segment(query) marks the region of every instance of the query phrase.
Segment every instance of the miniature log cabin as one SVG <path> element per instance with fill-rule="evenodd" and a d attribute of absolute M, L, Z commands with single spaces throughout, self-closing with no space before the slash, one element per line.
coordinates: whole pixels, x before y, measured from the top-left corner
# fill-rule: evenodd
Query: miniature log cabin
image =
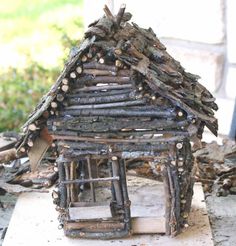
<path fill-rule="evenodd" d="M 18 154 L 27 152 L 33 169 L 36 168 L 48 147 L 52 144 L 58 148 L 58 156 L 56 164 L 59 174 L 58 190 L 53 191 L 53 198 L 60 215 L 59 219 L 66 235 L 70 237 L 97 238 L 105 239 L 122 237 L 132 234 L 132 230 L 129 194 L 127 190 L 126 175 L 126 161 L 133 159 L 161 163 L 165 194 L 165 206 L 166 234 L 174 236 L 181 232 L 186 224 L 193 193 L 193 180 L 192 176 L 193 162 L 191 147 L 191 142 L 196 144 L 201 138 L 205 126 L 217 135 L 217 121 L 214 117 L 214 110 L 218 110 L 215 100 L 209 91 L 197 81 L 199 77 L 185 71 L 178 61 L 171 57 L 167 52 L 165 47 L 159 40 L 151 29 L 143 29 L 134 23 L 130 24 L 131 14 L 124 11 L 126 6 L 122 6 L 115 17 L 105 5 L 105 15 L 90 25 L 80 46 L 70 57 L 63 71 L 56 82 L 30 115 L 28 120 L 23 127 L 24 132 L 18 146 Z M 111 192 L 111 198 L 107 205 L 111 215 L 108 219 L 99 218 L 99 207 L 107 203 L 103 197 L 98 199 L 97 191 L 108 184 Z M 92 208 L 96 211 L 98 218 L 84 218 L 81 208 Z M 98 164 L 102 162 L 106 164 L 103 170 Z M 84 191 L 89 191 L 90 196 Z"/>

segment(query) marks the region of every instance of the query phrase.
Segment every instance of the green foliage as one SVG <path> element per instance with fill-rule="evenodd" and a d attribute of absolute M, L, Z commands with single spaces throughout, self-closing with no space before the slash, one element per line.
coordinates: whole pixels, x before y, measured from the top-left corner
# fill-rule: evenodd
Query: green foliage
<path fill-rule="evenodd" d="M 0 132 L 8 130 L 18 130 L 23 124 L 26 120 L 29 114 L 35 107 L 39 101 L 42 96 L 48 91 L 51 86 L 56 80 L 60 73 L 61 68 L 57 67 L 53 67 L 45 68 L 37 62 L 33 61 L 30 56 L 28 62 L 29 65 L 24 69 L 10 68 L 2 74 L 1 72 L 0 95 Z M 64 48 L 64 55 L 58 63 L 58 65 L 62 66 L 62 63 L 66 61 L 68 56 L 68 50 L 72 47 L 78 45 L 78 40 L 71 39 L 65 32 L 61 30 L 61 43 Z"/>
<path fill-rule="evenodd" d="M 1 31 L 0 44 L 7 44 L 11 43 L 12 47 L 16 46 L 20 56 L 26 57 L 26 65 L 18 64 L 17 67 L 10 67 L 0 70 L 0 132 L 8 130 L 14 130 L 18 131 L 26 120 L 29 114 L 35 107 L 42 96 L 46 93 L 57 78 L 68 55 L 70 48 L 78 44 L 78 37 L 81 35 L 74 35 L 76 31 L 80 32 L 83 26 L 81 17 L 74 13 L 65 19 L 64 23 L 55 22 L 61 14 L 66 7 L 70 13 L 72 6 L 81 6 L 82 1 L 74 0 L 51 0 L 46 1 L 36 0 L 32 1 L 28 0 L 21 1 L 9 0 L 6 3 L 0 6 L 0 21 L 9 27 L 8 23 L 11 23 L 10 28 L 3 27 Z M 37 29 L 41 30 L 41 37 L 45 37 L 42 33 L 46 33 L 47 39 L 35 40 L 31 38 Z M 50 54 L 46 54 L 41 61 L 37 60 L 37 54 L 41 54 L 45 47 L 50 50 Z M 52 58 L 56 57 L 55 61 L 51 67 L 47 65 L 48 58 Z M 49 15 L 52 16 L 51 20 L 45 22 L 45 18 L 41 18 Z M 24 42 L 17 42 L 20 36 Z M 56 52 L 50 49 L 57 46 Z"/>
<path fill-rule="evenodd" d="M 0 35 L 0 51 L 1 55 L 0 59 L 0 132 L 8 130 L 15 130 L 19 131 L 20 128 L 26 120 L 29 114 L 35 107 L 42 96 L 46 93 L 57 78 L 68 55 L 70 48 L 78 44 L 82 33 L 83 25 L 81 14 L 82 0 L 10 0 L 0 3 L 0 20 L 1 24 Z M 1 69 L 2 64 L 5 69 Z"/>
<path fill-rule="evenodd" d="M 0 132 L 9 129 L 18 129 L 23 123 L 26 119 L 29 113 L 36 105 L 39 100 L 48 90 L 50 86 L 56 78 L 59 72 L 56 68 L 48 70 L 36 63 L 32 63 L 23 71 L 19 71 L 14 68 L 10 68 L 8 71 L 1 75 L 0 94 Z"/>
<path fill-rule="evenodd" d="M 72 9 L 81 8 L 83 1 L 81 0 L 16 0 L 8 0 L 6 1 L 0 1 L 0 12 L 1 30 L 0 40 L 9 41 L 16 37 L 21 37 L 30 36 L 34 32 L 38 30 L 42 32 L 47 28 L 49 24 L 61 23 L 60 18 L 66 26 L 67 23 L 71 25 L 71 19 L 77 15 L 70 10 Z M 71 11 L 71 16 L 68 17 L 67 11 Z M 77 14 L 78 17 L 78 11 Z"/>
<path fill-rule="evenodd" d="M 64 4 L 70 4 L 75 5 L 82 4 L 82 1 L 76 0 L 48 0 L 44 1 L 40 0 L 9 0 L 4 2 L 0 8 L 2 10 L 0 14 L 0 18 L 11 18 L 28 17 L 32 20 L 38 18 L 41 14 L 47 12 L 45 11 L 50 11 L 66 5 Z"/>

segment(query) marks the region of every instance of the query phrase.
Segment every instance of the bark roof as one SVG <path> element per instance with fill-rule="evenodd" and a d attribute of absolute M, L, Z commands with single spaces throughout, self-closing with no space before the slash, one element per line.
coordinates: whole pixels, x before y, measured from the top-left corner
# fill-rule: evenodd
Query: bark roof
<path fill-rule="evenodd" d="M 145 83 L 156 93 L 168 99 L 175 105 L 185 111 L 192 117 L 201 120 L 216 136 L 218 126 L 216 118 L 214 116 L 214 110 L 218 110 L 214 98 L 210 92 L 202 85 L 198 82 L 199 76 L 186 72 L 179 62 L 168 54 L 165 47 L 156 36 L 151 28 L 147 29 L 141 28 L 137 24 L 128 22 L 131 18 L 131 14 L 126 12 L 124 6 L 121 7 L 117 15 L 114 17 L 106 6 L 104 7 L 105 14 L 102 18 L 90 24 L 88 29 L 85 33 L 85 38 L 76 51 L 70 58 L 57 80 L 48 93 L 44 96 L 31 114 L 23 127 L 26 127 L 40 117 L 44 111 L 48 108 L 60 89 L 61 82 L 70 72 L 75 70 L 76 64 L 83 54 L 86 54 L 91 47 L 98 47 L 107 55 L 112 56 L 143 76 Z"/>

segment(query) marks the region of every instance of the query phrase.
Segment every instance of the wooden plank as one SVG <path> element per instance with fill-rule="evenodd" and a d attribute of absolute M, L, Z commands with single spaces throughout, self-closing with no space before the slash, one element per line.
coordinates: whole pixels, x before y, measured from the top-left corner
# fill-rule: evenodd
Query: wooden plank
<path fill-rule="evenodd" d="M 70 219 L 72 220 L 93 219 L 97 219 L 101 218 L 105 219 L 109 219 L 111 218 L 111 214 L 109 205 L 101 205 L 103 206 L 98 206 L 78 207 L 70 207 L 69 210 Z M 163 221 L 164 216 L 161 215 L 159 209 L 161 208 L 158 206 L 144 206 L 146 205 L 140 206 L 136 205 L 132 205 L 131 208 L 131 213 L 132 217 L 139 218 L 137 217 L 144 218 L 150 218 L 154 219 Z"/>
<path fill-rule="evenodd" d="M 31 171 L 35 171 L 38 166 L 40 163 L 43 157 L 49 146 L 50 146 L 48 142 L 41 138 L 37 138 L 34 142 L 34 143 L 33 147 L 29 150 L 28 155 L 30 163 Z"/>
<path fill-rule="evenodd" d="M 74 229 L 85 229 L 86 227 L 86 231 L 94 232 L 95 231 L 110 231 L 115 229 L 116 230 L 120 230 L 124 229 L 125 224 L 121 222 L 117 222 L 103 221 L 102 223 L 98 222 L 91 222 L 85 221 L 87 222 L 69 222 L 64 225 L 67 230 Z"/>
<path fill-rule="evenodd" d="M 165 220 L 164 218 L 152 217 L 135 217 L 137 218 L 132 218 L 132 230 L 133 234 L 152 234 L 165 233 Z M 107 230 L 115 229 L 120 228 L 121 230 L 124 226 L 124 223 L 114 222 L 109 222 L 105 221 L 102 223 L 98 223 L 86 221 L 87 222 L 77 222 L 79 223 L 71 222 L 66 224 L 66 228 L 69 229 L 77 229 L 86 228 L 89 230 Z"/>
<path fill-rule="evenodd" d="M 108 206 L 92 206 L 90 207 L 73 207 L 69 208 L 69 215 L 71 220 L 75 220 L 90 219 L 109 218 L 111 217 L 110 207 Z"/>

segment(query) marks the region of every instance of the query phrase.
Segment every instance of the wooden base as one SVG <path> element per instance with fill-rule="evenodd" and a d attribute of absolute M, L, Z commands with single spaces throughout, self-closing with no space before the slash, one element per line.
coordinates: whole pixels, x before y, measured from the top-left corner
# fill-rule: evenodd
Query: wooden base
<path fill-rule="evenodd" d="M 55 206 L 53 205 L 50 193 L 29 193 L 20 195 L 18 200 L 4 241 L 3 246 L 22 245 L 54 245 L 58 246 L 69 245 L 93 246 L 124 245 L 138 245 L 142 244 L 149 245 L 155 245 L 180 246 L 184 245 L 188 246 L 192 246 L 194 242 L 197 246 L 206 245 L 213 246 L 211 231 L 207 214 L 202 188 L 200 184 L 195 184 L 192 211 L 190 215 L 190 225 L 185 232 L 175 238 L 171 238 L 166 236 L 162 236 L 157 234 L 153 235 L 134 235 L 129 238 L 114 240 L 97 240 L 75 239 L 71 239 L 64 236 L 63 231 L 58 229 L 58 214 L 55 210 Z M 138 202 L 144 204 L 148 201 L 147 200 L 144 194 L 148 194 L 153 197 L 153 192 L 161 194 L 163 187 L 154 181 L 142 178 L 138 178 L 133 187 L 133 191 L 139 192 L 137 204 Z M 158 225 L 153 221 L 150 223 L 151 218 L 145 219 L 140 218 L 139 221 L 133 220 L 133 229 L 138 233 L 142 230 L 149 230 L 149 233 L 154 233 L 150 230 L 158 230 Z M 130 193 L 130 199 L 131 201 L 135 194 Z M 137 184 L 140 183 L 141 187 Z"/>

